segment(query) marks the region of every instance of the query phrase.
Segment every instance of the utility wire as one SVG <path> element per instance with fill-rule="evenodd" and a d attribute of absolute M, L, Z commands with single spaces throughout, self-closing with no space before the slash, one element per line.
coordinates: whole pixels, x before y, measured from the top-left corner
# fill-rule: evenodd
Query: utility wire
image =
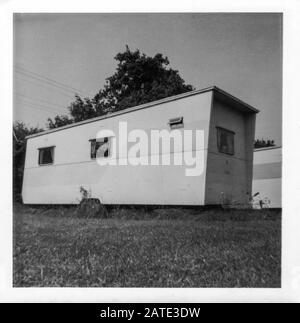
<path fill-rule="evenodd" d="M 51 107 L 48 103 L 47 105 L 43 103 L 37 102 L 33 102 L 35 101 L 24 98 L 16 96 L 14 99 L 17 100 L 22 103 L 23 102 L 28 103 L 26 102 L 39 106 L 44 107 L 49 109 L 53 109 L 54 108 L 54 110 L 59 111 L 59 110 L 55 108 L 63 108 L 61 107 L 55 106 L 55 107 L 52 105 Z M 61 110 L 60 111 L 61 113 Z"/>
<path fill-rule="evenodd" d="M 22 75 L 38 81 L 40 82 L 44 82 L 44 83 L 49 85 L 71 93 L 74 94 L 76 93 L 76 91 L 68 89 L 63 87 L 50 82 L 42 79 L 35 76 L 24 73 L 20 71 L 15 71 L 18 73 Z"/>
<path fill-rule="evenodd" d="M 62 114 L 62 111 L 60 111 L 56 109 L 52 109 L 48 106 L 40 105 L 42 104 L 37 104 L 30 102 L 26 102 L 19 100 L 19 105 L 20 103 L 23 107 L 24 103 L 26 105 L 30 105 L 34 108 L 40 110 L 49 111 L 47 112 L 56 113 Z"/>
<path fill-rule="evenodd" d="M 27 106 L 27 102 L 26 104 L 22 106 L 22 108 L 33 109 L 38 110 L 43 112 L 48 111 L 48 112 L 52 112 L 54 111 L 46 110 L 41 108 L 41 109 L 37 107 L 33 106 Z"/>
<path fill-rule="evenodd" d="M 22 67 L 17 67 L 19 66 L 15 65 L 15 70 L 16 72 L 31 78 L 36 79 L 37 79 L 50 85 L 55 86 L 59 88 L 73 93 L 77 93 L 82 95 L 86 95 L 87 94 L 86 92 L 73 87 L 66 84 L 52 79 L 48 77 L 46 77 L 42 75 L 28 70 Z M 89 96 L 91 96 L 90 93 Z"/>
<path fill-rule="evenodd" d="M 15 68 L 18 70 L 23 72 L 45 80 L 63 87 L 68 89 L 74 92 L 79 92 L 83 94 L 87 94 L 87 92 L 76 88 L 61 82 L 42 75 L 38 73 L 31 71 L 23 67 L 16 65 L 15 64 Z"/>
<path fill-rule="evenodd" d="M 18 79 L 23 82 L 24 80 L 27 82 L 34 85 L 35 86 L 39 85 L 40 86 L 44 87 L 46 90 L 50 90 L 51 92 L 54 90 L 58 91 L 59 93 L 60 94 L 65 96 L 66 97 L 74 99 L 74 92 L 70 93 L 71 92 L 65 92 L 62 90 L 61 89 L 52 87 L 53 88 L 45 87 L 49 84 L 43 83 L 40 80 L 32 79 L 31 80 L 26 78 L 24 79 L 23 78 L 24 76 L 20 74 L 16 74 L 16 79 Z M 18 78 L 21 77 L 20 79 Z M 38 83 L 35 83 L 36 82 Z"/>
<path fill-rule="evenodd" d="M 16 141 L 19 142 L 19 141 L 15 133 L 14 128 L 13 131 L 13 135 Z"/>
<path fill-rule="evenodd" d="M 36 98 L 33 98 L 17 92 L 15 92 L 15 94 L 16 96 L 24 98 L 24 99 L 32 101 L 37 104 L 42 104 L 40 103 L 44 104 L 49 105 L 50 108 L 55 107 L 61 108 L 62 109 L 66 109 L 66 107 L 60 106 L 54 103 L 44 100 Z"/>

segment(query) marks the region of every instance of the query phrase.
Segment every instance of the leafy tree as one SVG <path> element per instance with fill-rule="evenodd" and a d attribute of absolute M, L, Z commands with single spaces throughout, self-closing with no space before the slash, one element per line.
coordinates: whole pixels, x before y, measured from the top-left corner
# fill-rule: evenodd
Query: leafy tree
<path fill-rule="evenodd" d="M 259 148 L 270 147 L 275 146 L 274 140 L 268 140 L 260 139 L 256 139 L 254 143 L 254 148 Z"/>
<path fill-rule="evenodd" d="M 178 71 L 169 67 L 169 60 L 161 54 L 157 54 L 153 57 L 141 54 L 139 50 L 131 51 L 127 45 L 125 52 L 116 55 L 114 59 L 118 62 L 116 72 L 111 76 L 107 78 L 103 89 L 100 89 L 93 99 L 85 98 L 82 99 L 79 95 L 75 95 L 75 101 L 71 103 L 68 109 L 71 116 L 56 116 L 53 120 L 48 118 L 48 124 L 49 128 L 53 128 L 72 123 L 103 115 L 125 109 L 134 106 L 161 99 L 174 95 L 180 94 L 195 89 L 190 85 L 186 85 L 184 80 L 180 76 Z"/>
<path fill-rule="evenodd" d="M 24 123 L 20 122 L 16 122 L 13 126 L 13 197 L 14 201 L 21 201 L 21 192 L 22 188 L 23 176 L 25 158 L 26 146 L 26 142 L 25 137 L 29 135 L 43 131 L 43 129 L 36 127 L 29 127 L 31 128 L 26 127 Z"/>
<path fill-rule="evenodd" d="M 73 119 L 72 119 L 65 115 L 60 115 L 62 116 L 56 115 L 53 121 L 51 118 L 48 118 L 48 128 L 51 129 L 67 125 L 68 124 L 70 124 L 74 122 Z"/>

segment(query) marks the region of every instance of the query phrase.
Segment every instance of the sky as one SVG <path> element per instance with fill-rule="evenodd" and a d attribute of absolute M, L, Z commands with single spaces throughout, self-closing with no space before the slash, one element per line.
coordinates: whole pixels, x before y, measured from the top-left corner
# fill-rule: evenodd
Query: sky
<path fill-rule="evenodd" d="M 282 137 L 281 131 L 282 123 L 282 15 L 278 13 L 168 13 L 101 14 L 14 14 L 14 121 L 21 121 L 30 126 L 39 126 L 45 128 L 47 118 L 60 114 L 67 114 L 67 107 L 73 100 L 76 92 L 83 96 L 92 97 L 105 83 L 105 79 L 114 73 L 117 65 L 114 58 L 117 53 L 124 51 L 127 44 L 131 50 L 137 49 L 150 56 L 161 53 L 169 58 L 170 66 L 178 71 L 187 84 L 191 84 L 197 89 L 215 85 L 255 107 L 259 109 L 256 125 L 256 138 L 274 139 L 277 145 L 281 145 Z"/>

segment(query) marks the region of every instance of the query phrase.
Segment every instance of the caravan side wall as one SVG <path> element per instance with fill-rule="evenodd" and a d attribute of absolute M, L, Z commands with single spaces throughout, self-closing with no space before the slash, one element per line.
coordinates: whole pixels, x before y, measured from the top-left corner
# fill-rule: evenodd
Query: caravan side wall
<path fill-rule="evenodd" d="M 266 198 L 270 200 L 270 207 L 275 208 L 281 208 L 282 206 L 281 192 L 282 170 L 282 147 L 275 147 L 273 148 L 266 148 L 258 149 L 254 151 L 253 175 L 253 193 L 259 192 L 259 198 L 262 199 Z"/>
<path fill-rule="evenodd" d="M 207 136 L 209 125 L 212 91 L 164 103 L 148 108 L 135 111 L 46 134 L 34 137 L 28 139 L 23 185 L 23 202 L 29 204 L 77 204 L 80 199 L 80 185 L 91 191 L 92 197 L 99 198 L 104 204 L 159 204 L 182 205 L 204 205 L 207 146 Z M 168 123 L 170 118 L 184 117 L 184 128 L 179 130 L 192 129 L 203 129 L 205 133 L 205 143 L 203 151 L 204 159 L 204 171 L 201 176 L 189 177 L 185 175 L 186 166 L 99 166 L 96 160 L 90 160 L 90 139 L 95 139 L 98 130 L 110 129 L 118 136 L 119 121 L 128 121 L 128 132 L 133 129 L 142 129 L 149 134 L 151 129 L 169 129 Z M 38 149 L 46 146 L 55 146 L 53 165 L 38 166 Z M 117 159 L 122 158 L 121 154 L 117 155 Z"/>
<path fill-rule="evenodd" d="M 207 161 L 206 192 L 205 204 L 212 205 L 223 203 L 246 203 L 251 195 L 252 177 L 253 147 L 255 127 L 255 113 L 244 113 L 232 107 L 218 99 L 214 99 L 211 114 L 211 118 L 209 136 L 209 145 Z M 217 126 L 228 130 L 234 132 L 234 154 L 232 155 L 219 152 L 217 140 Z"/>

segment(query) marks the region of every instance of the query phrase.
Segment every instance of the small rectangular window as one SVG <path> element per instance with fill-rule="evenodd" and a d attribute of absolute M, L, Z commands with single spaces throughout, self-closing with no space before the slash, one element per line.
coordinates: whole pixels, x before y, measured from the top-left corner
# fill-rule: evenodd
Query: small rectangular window
<path fill-rule="evenodd" d="M 110 156 L 110 141 L 108 137 L 106 137 L 102 138 L 94 139 L 90 140 L 91 144 L 91 158 L 94 159 L 98 157 L 99 158 L 106 158 Z"/>
<path fill-rule="evenodd" d="M 234 155 L 234 137 L 235 133 L 232 131 L 219 127 L 217 127 L 217 140 L 218 150 L 219 152 L 231 155 Z"/>
<path fill-rule="evenodd" d="M 183 117 L 176 117 L 178 118 L 173 118 L 169 120 L 169 125 L 171 129 L 183 128 L 184 126 L 183 121 Z"/>
<path fill-rule="evenodd" d="M 42 165 L 53 164 L 54 160 L 54 146 L 51 147 L 39 148 L 39 165 Z"/>

